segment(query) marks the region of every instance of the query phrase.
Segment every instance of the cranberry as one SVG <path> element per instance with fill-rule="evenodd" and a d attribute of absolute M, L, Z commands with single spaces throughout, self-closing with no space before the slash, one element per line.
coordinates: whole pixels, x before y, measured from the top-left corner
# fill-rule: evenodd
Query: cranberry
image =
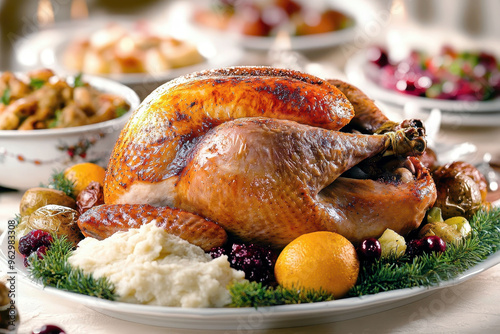
<path fill-rule="evenodd" d="M 259 282 L 266 284 L 271 283 L 274 279 L 274 267 L 277 257 L 275 253 L 270 248 L 256 245 L 254 244 L 233 244 L 232 246 L 230 260 L 231 266 L 236 269 L 241 270 L 245 272 L 245 277 L 249 280 Z"/>
<path fill-rule="evenodd" d="M 50 325 L 45 325 L 38 329 L 32 331 L 32 334 L 66 334 L 66 332 L 62 329 L 59 327 L 55 325 L 52 325 L 48 324 Z"/>
<path fill-rule="evenodd" d="M 381 256 L 381 246 L 379 241 L 375 238 L 368 238 L 364 240 L 363 240 L 359 246 L 358 249 L 358 254 L 361 259 L 367 261 L 372 261 L 380 258 Z"/>
<path fill-rule="evenodd" d="M 380 62 L 384 63 L 387 55 L 381 56 L 382 49 L 374 47 L 368 51 L 368 61 L 379 66 L 370 75 L 371 79 L 378 83 L 383 87 L 404 94 L 431 98 L 452 100 L 473 101 L 491 100 L 499 95 L 500 80 L 498 78 L 498 62 L 492 54 L 481 52 L 459 52 L 446 45 L 442 50 L 441 54 L 431 57 L 421 52 L 413 51 L 404 59 L 396 63 L 388 63 L 382 66 Z"/>
<path fill-rule="evenodd" d="M 36 254 L 39 259 L 42 259 L 46 253 L 48 248 L 47 246 L 43 245 L 44 246 L 40 246 L 36 251 Z"/>
<path fill-rule="evenodd" d="M 372 47 L 368 50 L 367 54 L 368 60 L 379 67 L 383 67 L 389 64 L 389 59 L 387 53 L 383 48 L 379 47 Z"/>
<path fill-rule="evenodd" d="M 422 239 L 422 243 L 424 252 L 430 253 L 431 252 L 444 252 L 446 249 L 446 242 L 441 238 L 437 236 L 427 236 Z"/>
<path fill-rule="evenodd" d="M 423 240 L 421 239 L 414 239 L 410 241 L 409 241 L 407 245 L 406 253 L 408 256 L 413 257 L 420 255 L 423 253 Z"/>
<path fill-rule="evenodd" d="M 27 267 L 25 268 L 29 267 L 30 263 L 29 262 L 30 257 L 28 256 L 27 256 L 23 258 L 23 263 L 24 267 Z"/>
<path fill-rule="evenodd" d="M 33 230 L 24 236 L 20 238 L 18 247 L 19 251 L 22 255 L 27 256 L 34 252 L 41 246 L 48 246 L 52 243 L 53 239 L 51 235 L 47 232 L 42 230 Z"/>
<path fill-rule="evenodd" d="M 209 253 L 213 259 L 217 258 L 223 255 L 228 255 L 226 249 L 222 247 L 213 247 L 209 252 Z"/>
<path fill-rule="evenodd" d="M 245 272 L 245 276 L 248 280 L 253 281 L 260 282 L 264 284 L 269 284 L 274 283 L 274 266 L 278 255 L 270 248 L 253 244 L 233 243 L 225 247 L 227 248 L 219 247 L 214 248 L 209 251 L 212 258 L 217 258 L 223 255 L 227 255 L 231 267 Z"/>
<path fill-rule="evenodd" d="M 489 71 L 493 71 L 497 69 L 498 64 L 496 59 L 494 55 L 490 53 L 482 52 L 479 53 L 478 59 L 479 63 L 485 66 Z"/>

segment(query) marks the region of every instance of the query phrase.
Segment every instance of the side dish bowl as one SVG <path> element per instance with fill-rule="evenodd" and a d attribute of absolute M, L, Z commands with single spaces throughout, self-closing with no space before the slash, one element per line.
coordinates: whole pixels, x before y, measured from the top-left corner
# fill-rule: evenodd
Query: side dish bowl
<path fill-rule="evenodd" d="M 93 162 L 106 167 L 112 150 L 120 132 L 131 114 L 138 106 L 140 102 L 138 95 L 130 88 L 122 84 L 104 78 L 89 76 L 83 76 L 83 80 L 100 91 L 118 95 L 125 98 L 130 107 L 129 111 L 122 116 L 111 120 L 89 125 L 67 128 L 32 130 L 0 130 L 0 186 L 20 190 L 26 189 L 43 183 L 47 183 L 51 175 L 56 171 L 61 171 L 73 164 L 84 162 Z M 68 77 L 68 82 L 75 79 L 72 77 Z"/>

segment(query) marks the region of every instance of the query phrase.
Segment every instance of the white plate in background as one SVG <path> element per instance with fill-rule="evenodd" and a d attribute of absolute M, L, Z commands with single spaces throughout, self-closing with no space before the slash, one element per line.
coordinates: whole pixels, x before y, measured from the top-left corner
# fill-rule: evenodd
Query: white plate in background
<path fill-rule="evenodd" d="M 63 56 L 66 49 L 75 39 L 87 36 L 111 23 L 116 23 L 126 28 L 132 29 L 133 25 L 139 21 L 128 18 L 119 17 L 110 19 L 99 19 L 80 22 L 69 22 L 56 24 L 51 29 L 45 29 L 22 38 L 14 46 L 16 60 L 18 69 L 24 71 L 44 67 L 52 68 L 56 73 L 61 75 L 74 74 L 78 71 L 64 67 Z M 234 45 L 210 40 L 201 36 L 188 35 L 185 40 L 194 44 L 205 60 L 197 64 L 172 69 L 156 73 L 134 73 L 112 74 L 93 74 L 114 80 L 127 85 L 131 85 L 164 82 L 189 73 L 202 70 L 237 65 L 243 57 L 243 51 Z M 153 28 L 158 23 L 150 22 Z"/>
<path fill-rule="evenodd" d="M 351 57 L 347 62 L 345 68 L 345 72 L 350 82 L 360 88 L 370 97 L 388 104 L 404 107 L 405 104 L 411 103 L 419 107 L 423 113 L 428 113 L 431 109 L 436 108 L 440 109 L 443 113 L 443 123 L 449 124 L 469 126 L 496 126 L 500 125 L 500 97 L 489 101 L 462 101 L 433 99 L 408 95 L 384 88 L 370 79 L 366 73 L 366 69 L 369 64 L 366 55 L 366 50 L 362 50 Z"/>
<path fill-rule="evenodd" d="M 376 14 L 373 2 L 362 0 L 354 0 L 342 2 L 331 0 L 326 0 L 321 2 L 326 8 L 332 8 L 340 11 L 350 16 L 354 22 L 352 26 L 339 30 L 325 33 L 300 36 L 290 36 L 290 46 L 291 50 L 300 51 L 306 51 L 334 47 L 352 41 L 356 36 L 358 30 L 363 28 L 364 23 L 371 22 Z M 190 16 L 189 23 L 194 30 L 201 34 L 205 34 L 212 38 L 219 39 L 221 38 L 226 39 L 244 48 L 248 49 L 266 51 L 275 46 L 276 36 L 251 36 L 205 27 L 195 22 L 192 18 L 192 14 L 196 6 L 207 6 L 207 1 L 193 0 L 187 3 L 178 4 L 178 7 Z M 313 6 L 321 3 L 312 3 Z"/>

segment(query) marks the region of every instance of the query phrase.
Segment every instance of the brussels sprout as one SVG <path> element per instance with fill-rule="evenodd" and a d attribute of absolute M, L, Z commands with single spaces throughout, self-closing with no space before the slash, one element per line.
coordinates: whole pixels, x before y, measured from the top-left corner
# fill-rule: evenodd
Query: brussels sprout
<path fill-rule="evenodd" d="M 438 207 L 432 207 L 427 213 L 427 223 L 442 222 L 444 221 L 442 217 L 442 213 L 440 208 Z"/>
<path fill-rule="evenodd" d="M 464 238 L 470 235 L 470 234 L 472 230 L 471 226 L 468 220 L 464 217 L 453 217 L 448 219 L 443 223 L 445 223 L 457 230 L 462 236 Z"/>
<path fill-rule="evenodd" d="M 77 220 L 79 216 L 78 212 L 74 209 L 59 205 L 46 205 L 34 211 L 29 217 L 27 224 L 30 230 L 38 229 L 53 233 L 59 236 L 66 235 L 67 239 L 75 245 L 83 238 L 83 236 L 77 224 Z"/>
<path fill-rule="evenodd" d="M 381 258 L 385 258 L 393 256 L 395 257 L 399 257 L 404 255 L 406 250 L 406 243 L 404 237 L 403 237 L 394 231 L 390 229 L 386 229 L 382 235 L 378 240 L 381 246 Z"/>
<path fill-rule="evenodd" d="M 421 238 L 429 236 L 438 236 L 446 242 L 449 243 L 455 243 L 459 242 L 466 237 L 471 233 L 471 226 L 466 218 L 457 216 L 448 219 L 444 221 L 436 221 L 428 223 L 422 227 L 419 233 L 419 237 Z"/>
<path fill-rule="evenodd" d="M 458 230 L 444 222 L 435 222 L 426 224 L 422 227 L 419 233 L 420 238 L 431 236 L 437 236 L 444 240 L 445 242 L 450 243 L 456 243 L 462 240 L 462 236 Z"/>

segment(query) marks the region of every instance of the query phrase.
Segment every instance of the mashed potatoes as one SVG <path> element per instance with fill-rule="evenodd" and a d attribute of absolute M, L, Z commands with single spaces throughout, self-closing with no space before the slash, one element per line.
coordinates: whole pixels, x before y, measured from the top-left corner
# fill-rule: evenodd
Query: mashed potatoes
<path fill-rule="evenodd" d="M 85 273 L 91 273 L 97 278 L 105 276 L 115 285 L 116 292 L 119 296 L 119 301 L 154 305 L 189 307 L 222 307 L 232 300 L 226 287 L 230 282 L 244 280 L 244 273 L 230 268 L 226 255 L 213 260 L 210 255 L 205 253 L 202 249 L 166 232 L 162 229 L 155 226 L 154 222 L 143 226 L 139 229 L 132 229 L 127 232 L 121 232 L 101 241 L 91 238 L 87 238 L 81 241 L 77 249 L 69 259 L 71 265 L 82 268 Z"/>

